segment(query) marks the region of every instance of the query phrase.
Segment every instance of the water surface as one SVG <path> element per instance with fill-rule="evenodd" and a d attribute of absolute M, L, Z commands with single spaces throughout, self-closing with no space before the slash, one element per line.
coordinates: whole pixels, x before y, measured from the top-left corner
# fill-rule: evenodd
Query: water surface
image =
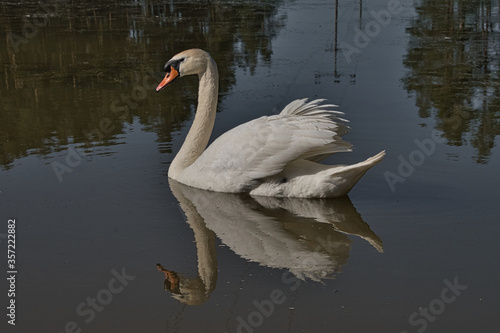
<path fill-rule="evenodd" d="M 400 1 L 327 1 L 191 1 L 102 1 L 93 4 L 26 2 L 1 2 L 0 19 L 5 35 L 0 53 L 2 72 L 0 83 L 0 186 L 2 267 L 7 267 L 7 220 L 16 219 L 16 326 L 9 325 L 4 314 L 1 326 L 8 332 L 419 332 L 492 332 L 497 328 L 500 221 L 496 201 L 499 179 L 499 81 L 500 9 L 497 1 Z M 278 199 L 211 193 L 186 187 L 168 180 L 168 167 L 182 143 L 196 107 L 197 78 L 185 77 L 158 94 L 153 90 L 162 76 L 161 66 L 173 55 L 192 46 L 208 50 L 217 62 L 221 78 L 218 113 L 213 138 L 247 120 L 279 112 L 288 102 L 298 98 L 325 98 L 341 107 L 353 130 L 345 138 L 355 146 L 354 152 L 329 158 L 328 163 L 354 163 L 386 149 L 388 156 L 359 182 L 347 198 L 335 200 Z M 3 278 L 2 295 L 10 288 Z"/>

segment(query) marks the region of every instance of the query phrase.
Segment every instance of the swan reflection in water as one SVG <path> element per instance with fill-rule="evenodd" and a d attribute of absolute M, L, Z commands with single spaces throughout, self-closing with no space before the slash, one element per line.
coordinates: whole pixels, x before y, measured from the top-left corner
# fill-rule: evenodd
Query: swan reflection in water
<path fill-rule="evenodd" d="M 194 232 L 198 261 L 198 276 L 194 278 L 187 278 L 157 263 L 158 270 L 165 274 L 164 290 L 169 290 L 174 298 L 189 305 L 196 305 L 204 303 L 216 286 L 217 274 L 217 265 L 215 236 L 242 258 L 272 268 L 285 269 L 301 280 L 309 279 L 315 281 L 332 278 L 347 263 L 352 241 L 347 235 L 355 235 L 370 243 L 377 251 L 383 252 L 382 241 L 361 218 L 348 197 L 333 199 L 310 199 L 263 197 L 253 197 L 247 194 L 235 194 L 212 192 L 190 187 L 169 179 L 171 190 L 177 199 L 189 225 Z"/>

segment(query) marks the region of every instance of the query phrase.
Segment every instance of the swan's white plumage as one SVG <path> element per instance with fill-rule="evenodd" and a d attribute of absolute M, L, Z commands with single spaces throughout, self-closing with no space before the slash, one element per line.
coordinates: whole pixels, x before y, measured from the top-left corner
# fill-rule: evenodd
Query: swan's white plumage
<path fill-rule="evenodd" d="M 279 174 L 292 161 L 338 151 L 349 151 L 351 146 L 340 138 L 339 133 L 345 133 L 349 130 L 345 125 L 333 122 L 334 114 L 328 114 L 326 109 L 309 108 L 310 114 L 303 112 L 300 116 L 293 113 L 294 109 L 288 108 L 289 114 L 283 114 L 259 118 L 240 125 L 225 133 L 213 142 L 194 163 L 185 170 L 185 176 L 181 178 L 186 182 L 191 181 L 195 187 L 211 190 L 222 190 L 222 192 L 243 192 L 255 188 L 261 179 Z M 321 111 L 320 115 L 314 114 L 316 110 Z"/>
<path fill-rule="evenodd" d="M 337 197 L 347 194 L 364 173 L 383 158 L 383 152 L 363 162 L 349 166 L 333 166 L 316 163 L 325 157 L 334 153 L 351 151 L 351 145 L 340 138 L 350 130 L 344 123 L 343 113 L 333 109 L 337 106 L 330 104 L 321 104 L 324 100 L 312 100 L 303 99 L 293 101 L 285 107 L 279 115 L 265 116 L 240 125 L 225 133 L 218 138 L 196 158 L 184 158 L 182 169 L 177 157 L 173 160 L 169 176 L 184 184 L 203 189 L 221 192 L 249 192 L 256 195 L 302 197 Z M 206 132 L 212 130 L 216 105 L 213 98 L 217 91 L 217 68 L 209 54 L 201 50 L 188 50 L 177 55 L 172 59 L 183 59 L 179 69 L 181 77 L 183 68 L 189 69 L 189 74 L 197 73 L 200 78 L 200 89 L 197 113 L 188 137 L 178 155 L 182 157 L 208 143 Z"/>

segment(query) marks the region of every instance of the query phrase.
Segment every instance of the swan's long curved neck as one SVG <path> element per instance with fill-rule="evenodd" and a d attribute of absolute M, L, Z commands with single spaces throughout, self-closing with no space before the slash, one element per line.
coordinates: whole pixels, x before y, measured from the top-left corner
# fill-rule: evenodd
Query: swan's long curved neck
<path fill-rule="evenodd" d="M 194 120 L 185 140 L 181 148 L 171 164 L 168 174 L 169 178 L 177 179 L 182 171 L 196 161 L 206 148 L 212 132 L 215 120 L 218 95 L 218 71 L 214 60 L 210 58 L 207 62 L 207 67 L 204 73 L 199 74 L 198 104 Z"/>

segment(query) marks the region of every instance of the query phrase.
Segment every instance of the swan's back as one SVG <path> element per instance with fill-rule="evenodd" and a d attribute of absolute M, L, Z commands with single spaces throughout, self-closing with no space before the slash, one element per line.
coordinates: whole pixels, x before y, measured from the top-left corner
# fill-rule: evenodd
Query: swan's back
<path fill-rule="evenodd" d="M 304 99 L 294 101 L 287 105 L 279 115 L 261 117 L 238 126 L 222 135 L 212 143 L 192 165 L 185 169 L 179 181 L 198 188 L 223 192 L 252 192 L 257 194 L 279 196 L 279 192 L 285 196 L 283 191 L 261 192 L 258 188 L 282 187 L 287 182 L 293 183 L 291 176 L 297 180 L 319 170 L 324 171 L 331 167 L 315 163 L 332 153 L 351 151 L 351 145 L 340 137 L 350 130 L 345 124 L 346 120 L 339 117 L 344 114 L 335 110 L 336 105 L 322 104 L 323 100 L 308 101 Z M 296 170 L 299 165 L 306 166 L 307 170 Z M 299 191 L 292 191 L 295 196 L 302 196 Z"/>

